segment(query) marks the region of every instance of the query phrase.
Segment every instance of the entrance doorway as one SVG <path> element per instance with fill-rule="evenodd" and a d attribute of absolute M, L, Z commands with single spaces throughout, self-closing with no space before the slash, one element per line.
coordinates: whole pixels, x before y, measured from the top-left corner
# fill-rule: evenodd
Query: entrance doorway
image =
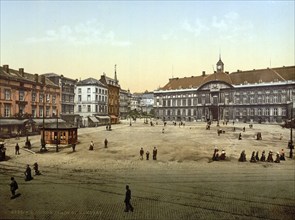
<path fill-rule="evenodd" d="M 210 109 L 210 115 L 211 115 L 213 120 L 218 121 L 218 106 L 211 106 Z"/>

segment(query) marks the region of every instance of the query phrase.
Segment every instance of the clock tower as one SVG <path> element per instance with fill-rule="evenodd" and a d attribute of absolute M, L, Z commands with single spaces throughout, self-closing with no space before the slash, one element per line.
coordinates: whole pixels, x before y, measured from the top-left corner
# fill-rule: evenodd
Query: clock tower
<path fill-rule="evenodd" d="M 224 72 L 224 64 L 221 59 L 221 55 L 219 55 L 219 60 L 216 65 L 217 72 L 219 73 Z"/>

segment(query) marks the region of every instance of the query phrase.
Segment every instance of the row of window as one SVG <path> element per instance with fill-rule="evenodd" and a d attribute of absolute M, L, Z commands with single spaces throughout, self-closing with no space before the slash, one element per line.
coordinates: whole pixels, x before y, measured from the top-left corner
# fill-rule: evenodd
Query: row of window
<path fill-rule="evenodd" d="M 107 90 L 103 89 L 101 89 L 95 88 L 95 93 L 104 94 L 106 95 L 107 94 Z M 82 93 L 82 88 L 78 88 L 78 92 L 79 94 Z M 87 88 L 87 93 L 91 93 L 91 88 Z"/>
<path fill-rule="evenodd" d="M 269 115 L 278 116 L 279 114 L 279 109 L 277 108 L 271 108 L 273 109 L 267 108 L 255 108 L 253 109 L 246 109 L 242 110 L 242 111 L 237 109 L 232 112 L 235 116 L 256 116 L 254 115 L 263 116 L 271 116 Z M 177 109 L 168 110 L 170 109 L 166 110 L 163 111 L 164 115 L 171 116 L 197 116 L 199 111 L 199 115 L 203 115 L 203 109 L 181 109 L 183 110 Z M 281 116 L 286 116 L 287 112 L 286 108 L 281 108 L 280 110 Z M 225 109 L 224 111 L 224 115 L 229 116 L 230 112 L 229 110 Z"/>
<path fill-rule="evenodd" d="M 239 98 L 241 97 L 237 97 L 233 100 L 235 104 L 252 104 L 256 103 L 261 104 L 282 103 L 286 103 L 287 100 L 286 95 L 277 95 L 273 96 L 264 96 L 252 97 L 254 96 Z M 184 99 L 174 99 L 162 100 L 162 105 L 163 107 L 182 106 L 190 106 L 194 105 L 195 106 L 198 104 L 204 104 L 209 103 L 218 104 L 218 97 L 211 97 L 211 102 L 209 96 L 207 97 L 202 98 Z M 228 104 L 231 101 L 227 98 L 220 100 L 221 104 L 222 103 Z M 157 104 L 157 106 L 161 104 L 161 100 L 159 101 L 158 99 Z"/>
<path fill-rule="evenodd" d="M 56 95 L 54 95 L 46 94 L 46 102 L 50 102 L 51 101 L 50 99 L 52 98 L 52 103 L 55 104 L 56 104 Z M 19 101 L 25 101 L 25 91 L 23 90 L 19 90 Z M 11 90 L 7 89 L 5 89 L 5 100 L 11 100 Z M 36 92 L 32 92 L 31 94 L 32 102 L 36 102 L 37 100 L 37 96 Z M 39 94 L 39 102 L 43 102 L 43 94 Z"/>
<path fill-rule="evenodd" d="M 11 117 L 11 105 L 9 104 L 5 104 L 4 107 L 4 117 Z M 45 113 L 46 113 L 45 116 L 52 116 L 56 115 L 56 107 L 53 107 L 52 110 L 52 115 L 50 115 L 50 107 L 48 106 L 46 106 Z M 24 114 L 28 112 L 25 112 L 25 106 L 21 105 L 19 105 L 19 114 Z M 37 109 L 36 107 L 32 107 L 32 117 L 37 117 Z M 39 117 L 43 117 L 43 108 L 39 108 Z"/>
<path fill-rule="evenodd" d="M 100 113 L 106 113 L 107 111 L 107 106 L 101 106 L 95 105 L 95 112 Z M 87 105 L 87 112 L 92 112 L 91 109 L 91 105 Z M 78 112 L 82 112 L 82 105 L 78 105 Z"/>
<path fill-rule="evenodd" d="M 108 101 L 107 100 L 107 97 L 105 96 L 99 95 L 95 95 L 95 101 L 104 102 Z M 88 102 L 93 101 L 91 99 L 91 95 L 87 95 L 87 100 Z M 82 95 L 78 95 L 78 102 L 81 102 L 82 100 Z"/>
<path fill-rule="evenodd" d="M 244 91 L 224 92 L 220 93 L 221 96 L 231 96 L 248 95 L 253 95 L 272 94 L 286 94 L 287 92 L 288 91 L 284 89 L 280 90 L 263 90 L 259 89 L 261 90 L 249 91 Z M 171 95 L 173 94 L 162 95 L 156 96 L 157 99 L 161 98 L 165 99 L 176 98 L 185 98 L 202 96 L 209 95 L 208 93 L 199 94 L 195 94 L 189 93 L 191 94 L 181 94 Z M 295 90 L 293 90 L 293 93 L 295 93 Z"/>

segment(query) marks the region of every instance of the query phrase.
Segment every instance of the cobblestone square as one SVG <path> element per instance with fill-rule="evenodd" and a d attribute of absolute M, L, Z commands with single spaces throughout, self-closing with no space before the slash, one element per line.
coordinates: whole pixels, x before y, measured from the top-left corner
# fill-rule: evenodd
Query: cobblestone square
<path fill-rule="evenodd" d="M 129 127 L 129 121 L 124 121 L 120 124 L 112 126 L 112 131 L 106 131 L 105 127 L 88 128 L 78 129 L 80 143 L 76 146 L 76 153 L 69 147 L 60 147 L 60 152 L 55 152 L 55 146 L 48 146 L 48 152 L 42 154 L 38 152 L 40 148 L 40 136 L 30 137 L 33 146 L 30 152 L 24 148 L 25 137 L 18 140 L 12 139 L 6 140 L 6 144 L 8 160 L 0 162 L 0 219 L 178 219 L 294 219 L 295 213 L 295 180 L 294 161 L 289 158 L 289 150 L 287 146 L 290 130 L 282 128 L 278 125 L 262 124 L 255 124 L 251 130 L 247 124 L 235 123 L 235 133 L 231 124 L 219 126 L 226 132 L 218 137 L 216 123 L 211 126 L 211 130 L 205 130 L 206 123 L 200 122 L 194 122 L 188 123 L 184 126 L 175 126 L 169 121 L 162 134 L 163 123 L 159 121 L 156 126 L 145 125 L 143 120 L 138 120 Z M 263 150 L 276 152 L 284 148 L 286 155 L 286 160 L 279 163 L 258 162 L 253 164 L 249 162 L 252 151 L 259 151 L 260 155 Z M 37 161 L 42 175 L 34 177 L 33 181 L 25 182 L 24 175 L 26 164 L 32 165 Z M 131 203 L 134 207 L 134 212 L 124 213 L 125 184 L 130 186 L 132 193 Z M 145 160 L 140 160 L 139 151 L 141 147 L 151 153 L 155 145 L 158 150 L 158 160 Z M 22 194 L 18 198 L 11 200 L 9 186 L 11 176 L 14 176 L 19 186 L 18 193 Z M 227 160 L 212 162 L 211 158 L 215 146 L 226 151 Z M 242 150 L 246 150 L 247 162 L 242 163 L 237 161 Z M 14 155 L 14 147 L 17 141 L 21 146 L 20 155 Z M 255 137 L 258 131 L 262 133 L 262 140 L 258 141 Z M 94 143 L 94 151 L 88 150 L 91 139 Z M 108 148 L 104 148 L 104 138 L 109 140 Z M 242 133 L 243 139 L 238 141 L 238 133 Z M 283 139 L 278 139 L 282 133 Z M 246 131 L 241 131 L 244 126 Z"/>

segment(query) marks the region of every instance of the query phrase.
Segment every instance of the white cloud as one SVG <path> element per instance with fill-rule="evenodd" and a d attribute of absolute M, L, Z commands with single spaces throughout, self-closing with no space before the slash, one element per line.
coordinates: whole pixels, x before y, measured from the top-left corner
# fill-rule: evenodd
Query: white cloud
<path fill-rule="evenodd" d="M 252 36 L 253 24 L 249 21 L 245 21 L 241 19 L 238 13 L 234 12 L 226 13 L 223 17 L 219 18 L 215 16 L 212 19 L 211 27 L 216 31 L 217 29 L 218 35 L 221 39 L 223 39 L 234 40 L 240 38 L 251 40 L 254 37 Z"/>
<path fill-rule="evenodd" d="M 25 40 L 29 43 L 48 42 L 62 42 L 77 45 L 90 45 L 94 44 L 101 45 L 110 45 L 114 46 L 125 47 L 131 45 L 131 41 L 122 41 L 117 39 L 115 33 L 112 31 L 106 31 L 102 24 L 99 23 L 93 20 L 81 23 L 73 27 L 67 26 L 65 25 L 55 30 L 49 30 L 44 33 L 44 36 L 38 37 L 31 37 Z"/>
<path fill-rule="evenodd" d="M 182 24 L 182 29 L 195 35 L 196 37 L 200 35 L 203 31 L 207 31 L 208 29 L 209 28 L 205 26 L 201 21 L 202 20 L 196 19 L 194 23 L 190 23 L 189 21 L 185 20 Z"/>
<path fill-rule="evenodd" d="M 183 33 L 187 33 L 191 34 L 196 37 L 200 36 L 202 33 L 203 32 L 207 31 L 210 29 L 199 19 L 197 19 L 193 22 L 188 21 L 190 20 L 184 20 L 184 21 L 179 23 L 179 25 L 172 28 L 166 33 L 161 35 L 163 40 L 167 40 L 171 39 L 175 40 L 179 39 L 179 34 Z"/>

